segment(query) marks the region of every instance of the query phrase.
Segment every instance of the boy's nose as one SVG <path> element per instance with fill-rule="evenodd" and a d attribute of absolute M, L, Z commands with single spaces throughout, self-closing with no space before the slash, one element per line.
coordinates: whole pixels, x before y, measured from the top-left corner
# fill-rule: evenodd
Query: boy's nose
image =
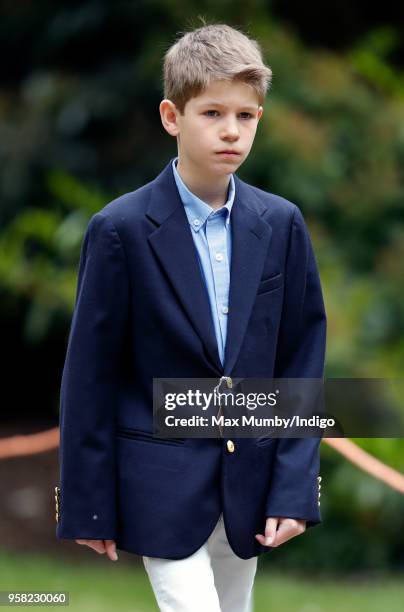
<path fill-rule="evenodd" d="M 235 120 L 229 119 L 231 120 L 228 120 L 223 129 L 222 137 L 230 136 L 233 137 L 237 137 L 239 136 L 239 132 L 238 127 Z"/>

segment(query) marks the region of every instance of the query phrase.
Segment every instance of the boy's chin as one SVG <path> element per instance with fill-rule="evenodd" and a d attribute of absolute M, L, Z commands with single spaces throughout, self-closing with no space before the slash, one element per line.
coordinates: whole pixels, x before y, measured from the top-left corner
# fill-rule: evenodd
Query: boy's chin
<path fill-rule="evenodd" d="M 212 170 L 215 175 L 220 176 L 228 174 L 234 172 L 241 164 L 243 160 L 239 157 L 234 160 L 222 158 L 218 158 L 213 160 L 213 161 L 209 166 Z"/>

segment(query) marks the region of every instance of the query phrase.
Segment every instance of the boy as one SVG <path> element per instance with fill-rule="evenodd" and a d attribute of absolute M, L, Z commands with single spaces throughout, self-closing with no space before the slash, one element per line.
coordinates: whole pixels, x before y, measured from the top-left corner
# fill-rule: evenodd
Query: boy
<path fill-rule="evenodd" d="M 217 23 L 184 34 L 166 53 L 164 67 L 165 98 L 160 105 L 161 120 L 166 131 L 177 140 L 178 154 L 153 181 L 111 202 L 91 218 L 82 244 L 77 294 L 61 388 L 61 489 L 57 488 L 57 537 L 75 539 L 116 561 L 116 548 L 141 555 L 161 611 L 248 611 L 258 557 L 321 521 L 318 498 L 319 438 L 269 438 L 259 445 L 255 439 L 192 438 L 171 440 L 153 437 L 152 392 L 153 378 L 217 378 L 231 386 L 231 377 L 272 378 L 315 378 L 323 376 L 326 324 L 322 293 L 311 242 L 299 208 L 283 198 L 247 184 L 235 175 L 252 146 L 272 72 L 263 62 L 258 44 L 236 29 Z"/>

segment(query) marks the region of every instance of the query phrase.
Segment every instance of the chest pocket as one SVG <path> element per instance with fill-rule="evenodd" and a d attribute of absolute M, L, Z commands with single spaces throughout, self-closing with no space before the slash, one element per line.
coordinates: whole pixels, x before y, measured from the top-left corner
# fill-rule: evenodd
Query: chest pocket
<path fill-rule="evenodd" d="M 257 295 L 271 291 L 277 288 L 282 286 L 284 281 L 283 278 L 283 273 L 277 273 L 261 281 L 258 286 Z"/>

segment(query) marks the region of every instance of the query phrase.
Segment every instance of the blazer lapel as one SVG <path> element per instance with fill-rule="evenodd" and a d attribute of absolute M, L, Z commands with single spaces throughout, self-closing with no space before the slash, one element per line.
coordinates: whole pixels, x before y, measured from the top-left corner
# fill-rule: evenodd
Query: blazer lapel
<path fill-rule="evenodd" d="M 234 175 L 235 181 L 235 198 L 231 214 L 232 242 L 232 256 L 230 278 L 229 308 L 224 369 L 225 375 L 229 376 L 235 364 L 240 351 L 255 300 L 269 246 L 272 233 L 272 226 L 260 217 L 267 209 L 255 194 L 253 188 Z"/>
<path fill-rule="evenodd" d="M 172 159 L 153 183 L 147 216 L 158 224 L 158 228 L 149 235 L 148 239 L 161 264 L 168 276 L 176 293 L 194 328 L 201 340 L 212 365 L 220 376 L 223 370 L 219 356 L 208 294 L 200 268 L 197 254 L 185 210 L 177 189 L 171 165 Z"/>

